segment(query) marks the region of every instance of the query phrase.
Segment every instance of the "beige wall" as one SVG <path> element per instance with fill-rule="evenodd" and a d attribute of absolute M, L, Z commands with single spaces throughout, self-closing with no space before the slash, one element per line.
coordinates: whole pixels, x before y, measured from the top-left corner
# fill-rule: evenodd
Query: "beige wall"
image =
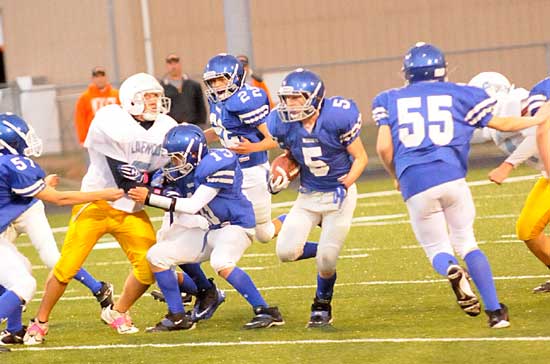
<path fill-rule="evenodd" d="M 256 71 L 269 72 L 289 70 L 301 65 L 309 65 L 325 79 L 329 96 L 337 94 L 354 98 L 365 116 L 370 115 L 370 101 L 380 90 L 401 85 L 401 57 L 418 40 L 432 42 L 447 53 L 451 80 L 464 82 L 480 71 L 489 70 L 503 72 L 517 85 L 529 88 L 549 73 L 550 52 L 541 46 L 482 52 L 468 50 L 550 42 L 550 33 L 547 29 L 550 0 L 350 0 L 343 2 L 331 0 L 279 0 L 275 1 L 249 0 Z M 46 76 L 49 82 L 60 85 L 88 83 L 92 66 L 101 64 L 112 70 L 111 38 L 107 16 L 108 0 L 0 0 L 0 8 L 4 21 L 7 76 L 10 81 L 21 75 Z M 207 58 L 226 50 L 222 0 L 149 0 L 151 26 L 156 76 L 164 74 L 164 57 L 172 51 L 181 55 L 185 71 L 199 78 Z M 146 69 L 140 0 L 114 0 L 119 65 L 121 78 Z M 63 105 L 64 124 L 71 122 L 71 105 Z"/>

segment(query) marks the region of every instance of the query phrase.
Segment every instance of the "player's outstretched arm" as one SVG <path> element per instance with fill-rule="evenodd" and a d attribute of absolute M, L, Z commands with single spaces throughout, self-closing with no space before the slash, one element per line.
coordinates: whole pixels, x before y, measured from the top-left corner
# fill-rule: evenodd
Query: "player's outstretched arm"
<path fill-rule="evenodd" d="M 219 189 L 202 185 L 201 184 L 190 198 L 173 197 L 165 196 L 153 193 L 147 188 L 143 187 L 135 187 L 128 192 L 129 197 L 135 201 L 146 205 L 163 209 L 167 211 L 174 211 L 189 214 L 196 214 L 214 198 L 218 194 Z"/>
<path fill-rule="evenodd" d="M 516 131 L 520 130 L 536 125 L 540 124 L 544 122 L 550 118 L 550 102 L 545 102 L 539 109 L 536 114 L 532 117 L 512 117 L 514 116 L 507 117 L 493 116 L 487 125 L 489 127 L 502 131 Z"/>
<path fill-rule="evenodd" d="M 35 195 L 35 197 L 41 200 L 56 204 L 61 206 L 92 202 L 100 200 L 113 201 L 121 198 L 124 194 L 124 190 L 116 188 L 111 188 L 95 191 L 86 192 L 78 191 L 59 191 L 52 187 L 46 186 L 42 191 Z"/>

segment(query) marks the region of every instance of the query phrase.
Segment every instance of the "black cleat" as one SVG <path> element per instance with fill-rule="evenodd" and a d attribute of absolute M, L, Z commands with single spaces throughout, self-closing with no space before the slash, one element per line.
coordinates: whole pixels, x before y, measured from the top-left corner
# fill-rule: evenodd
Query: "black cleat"
<path fill-rule="evenodd" d="M 484 310 L 488 317 L 488 324 L 490 328 L 494 328 L 496 329 L 501 328 L 505 328 L 510 326 L 508 310 L 507 306 L 502 303 L 500 303 L 501 308 L 493 311 Z"/>
<path fill-rule="evenodd" d="M 217 309 L 225 300 L 225 294 L 222 290 L 218 289 L 214 283 L 212 278 L 208 279 L 210 280 L 212 286 L 209 288 L 198 292 L 195 303 L 192 313 L 192 317 L 194 322 L 211 318 Z"/>
<path fill-rule="evenodd" d="M 277 307 L 269 307 L 257 306 L 254 310 L 255 315 L 252 320 L 243 326 L 244 329 L 249 329 L 268 328 L 272 326 L 277 326 L 284 325 L 284 321 Z"/>
<path fill-rule="evenodd" d="M 23 338 L 24 338 L 26 331 L 27 326 L 23 326 L 23 328 L 17 332 L 13 333 L 9 332 L 7 329 L 1 332 L 0 333 L 0 346 L 12 345 L 19 344 L 24 344 Z"/>
<path fill-rule="evenodd" d="M 190 320 L 188 316 L 184 313 L 172 314 L 170 311 L 162 320 L 153 327 L 146 328 L 146 333 L 162 332 L 182 330 L 190 330 L 194 329 L 196 324 Z"/>
<path fill-rule="evenodd" d="M 331 312 L 331 307 L 330 300 L 325 300 L 315 297 L 313 303 L 311 307 L 311 314 L 310 319 L 306 327 L 309 328 L 319 328 L 324 327 L 331 326 L 333 320 Z"/>
<path fill-rule="evenodd" d="M 533 289 L 533 293 L 549 293 L 550 291 L 550 281 L 548 281 L 546 282 L 541 284 Z"/>
<path fill-rule="evenodd" d="M 114 288 L 112 284 L 108 282 L 99 282 L 102 284 L 101 288 L 98 292 L 94 293 L 94 296 L 100 304 L 101 308 L 104 309 L 104 308 L 112 306 L 114 304 L 113 297 Z"/>
<path fill-rule="evenodd" d="M 150 293 L 154 300 L 156 300 L 160 302 L 166 302 L 164 295 L 161 290 L 152 290 L 151 293 Z M 185 305 L 190 305 L 192 301 L 192 295 L 188 294 L 184 292 L 181 292 L 182 302 Z"/>
<path fill-rule="evenodd" d="M 460 265 L 449 265 L 447 272 L 447 276 L 450 283 L 455 294 L 458 304 L 464 312 L 470 316 L 478 316 L 481 311 L 481 307 L 478 298 L 472 290 L 469 280 L 469 275 Z"/>

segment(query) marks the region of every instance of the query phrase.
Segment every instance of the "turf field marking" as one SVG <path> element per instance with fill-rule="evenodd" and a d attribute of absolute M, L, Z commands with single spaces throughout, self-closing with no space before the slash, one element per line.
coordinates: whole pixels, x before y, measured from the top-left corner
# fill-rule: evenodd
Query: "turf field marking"
<path fill-rule="evenodd" d="M 448 279 L 428 279 L 426 280 L 406 280 L 384 281 L 370 281 L 341 283 L 336 283 L 336 287 L 356 287 L 357 285 L 364 286 L 402 285 L 433 284 L 443 283 L 448 284 Z M 301 289 L 310 289 L 318 287 L 314 284 L 310 285 L 292 285 L 263 287 L 258 287 L 259 291 L 290 290 Z M 547 275 L 534 275 L 512 276 L 504 276 L 494 277 L 494 280 L 504 280 L 502 281 L 515 280 L 548 279 L 550 275 L 546 274 Z M 87 296 L 79 296 L 67 297 L 63 296 L 60 300 L 64 301 L 95 300 L 95 297 L 89 295 Z M 236 293 L 236 290 L 232 289 L 223 289 L 226 292 Z M 40 302 L 41 298 L 34 298 L 32 302 Z M 144 296 L 150 296 L 147 292 Z M 115 297 L 119 297 L 116 294 Z"/>
<path fill-rule="evenodd" d="M 32 347 L 16 348 L 12 349 L 13 352 L 24 351 L 52 351 L 75 350 L 108 350 L 146 348 L 144 347 L 155 348 L 199 347 L 219 347 L 242 346 L 303 345 L 343 344 L 378 343 L 414 343 L 463 342 L 550 342 L 550 337 L 546 336 L 535 336 L 533 337 L 452 337 L 448 338 L 444 337 L 438 338 L 367 338 L 333 339 L 289 340 L 253 341 L 212 342 L 167 343 L 125 344 L 97 345 L 67 346 L 47 347 Z"/>

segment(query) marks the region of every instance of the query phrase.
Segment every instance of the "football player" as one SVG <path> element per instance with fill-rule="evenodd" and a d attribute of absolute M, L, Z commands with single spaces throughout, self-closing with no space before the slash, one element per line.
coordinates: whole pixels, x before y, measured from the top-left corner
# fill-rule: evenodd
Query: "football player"
<path fill-rule="evenodd" d="M 101 319 L 121 334 L 132 334 L 140 331 L 133 325 L 128 310 L 155 280 L 146 259 L 146 253 L 155 242 L 155 232 L 142 204 L 136 203 L 125 195 L 111 204 L 103 201 L 74 206 L 67 234 L 61 252 L 61 256 L 47 282 L 46 289 L 36 318 L 32 320 L 25 336 L 25 344 L 41 344 L 48 330 L 48 318 L 55 304 L 62 295 L 69 281 L 73 278 L 100 237 L 108 233 L 114 236 L 127 256 L 133 267 L 125 283 L 121 296 L 113 305 L 102 310 Z M 169 99 L 165 97 L 163 88 L 153 76 L 143 73 L 138 73 L 127 78 L 121 85 L 119 94 L 121 105 L 108 105 L 98 111 L 92 122 L 84 146 L 88 149 L 90 165 L 82 183 L 82 190 L 86 191 L 106 187 L 121 187 L 127 192 L 131 187 L 148 183 L 148 173 L 161 168 L 168 161 L 161 154 L 162 141 L 167 131 L 178 123 L 166 114 L 170 107 Z M 131 180 L 124 177 L 128 164 L 136 168 L 131 171 L 144 171 Z"/>
<path fill-rule="evenodd" d="M 488 127 L 475 130 L 472 139 L 472 143 L 483 142 L 490 140 L 494 142 L 496 146 L 508 156 L 505 161 L 489 173 L 489 179 L 497 184 L 501 184 L 509 175 L 513 169 L 524 162 L 534 168 L 541 170 L 542 166 L 538 153 L 536 141 L 536 131 L 537 127 L 534 126 L 529 128 L 515 132 L 502 132 Z M 527 114 L 527 99 L 530 92 L 522 88 L 515 88 L 505 76 L 496 72 L 483 72 L 470 79 L 469 85 L 483 88 L 489 96 L 497 100 L 493 114 L 499 116 L 521 116 Z"/>
<path fill-rule="evenodd" d="M 542 171 L 543 175 L 531 190 L 524 204 L 516 225 L 516 232 L 519 239 L 524 241 L 527 246 L 538 259 L 550 269 L 550 238 L 544 234 L 544 230 L 550 221 L 550 206 L 548 202 L 550 197 L 550 186 L 549 182 L 550 160 L 548 139 L 549 127 L 548 122 L 539 126 L 536 135 L 537 143 L 540 157 L 542 161 Z M 529 95 L 528 102 L 528 110 L 531 115 L 537 115 L 550 98 L 550 78 L 546 78 L 534 86 Z M 550 292 L 550 281 L 547 281 L 534 289 L 534 292 Z"/>
<path fill-rule="evenodd" d="M 270 111 L 268 99 L 264 90 L 245 84 L 245 72 L 243 66 L 234 56 L 227 54 L 218 54 L 209 60 L 205 68 L 203 76 L 210 107 L 210 114 L 209 119 L 212 127 L 204 132 L 209 143 L 219 140 L 222 146 L 239 154 L 239 161 L 243 175 L 243 192 L 252 203 L 256 218 L 256 231 L 255 238 L 259 241 L 265 243 L 270 241 L 280 230 L 282 217 L 271 220 L 271 196 L 267 188 L 267 178 L 269 171 L 268 157 L 266 150 L 276 146 L 271 137 L 265 123 L 266 118 Z"/>
<path fill-rule="evenodd" d="M 61 205 L 84 203 L 99 200 L 115 200 L 123 196 L 123 191 L 116 188 L 110 188 L 92 192 L 66 191 L 62 192 L 49 185 L 45 180 L 45 174 L 38 164 L 29 157 L 39 157 L 42 150 L 42 143 L 33 130 L 22 118 L 10 113 L 0 114 L 0 260 L 0 317 L 7 317 L 7 329 L 0 333 L 0 345 L 22 344 L 25 331 L 21 317 L 23 305 L 30 301 L 36 288 L 36 283 L 31 274 L 31 264 L 23 255 L 19 253 L 13 243 L 5 238 L 4 232 L 11 222 L 16 221 L 18 217 L 25 213 L 37 199 Z M 41 224 L 45 218 L 43 210 L 38 210 L 41 214 L 35 215 L 38 219 L 35 223 Z M 48 227 L 45 238 L 52 234 L 46 219 L 45 225 Z"/>
<path fill-rule="evenodd" d="M 307 326 L 312 328 L 326 326 L 332 324 L 332 310 L 331 303 L 336 276 L 336 265 L 339 254 L 350 228 L 357 198 L 356 180 L 362 173 L 369 161 L 360 137 L 361 115 L 354 101 L 340 97 L 325 98 L 325 87 L 319 76 L 309 70 L 297 69 L 286 76 L 278 92 L 280 103 L 278 107 L 270 113 L 268 121 L 269 131 L 280 147 L 289 151 L 300 166 L 300 186 L 298 198 L 288 214 L 277 238 L 276 251 L 280 261 L 287 262 L 316 256 L 317 270 L 317 288 L 311 309 L 311 315 Z M 289 179 L 270 176 L 269 187 L 273 194 L 289 186 Z M 320 224 L 322 229 L 318 244 L 306 242 L 311 229 Z"/>
<path fill-rule="evenodd" d="M 164 209 L 175 213 L 173 225 L 166 218 L 158 235 L 158 243 L 149 250 L 147 257 L 168 305 L 168 314 L 155 326 L 147 330 L 151 332 L 181 330 L 192 328 L 199 312 L 196 305 L 190 320 L 186 317 L 181 299 L 177 278 L 171 267 L 183 263 L 198 263 L 209 259 L 212 268 L 240 293 L 252 307 L 255 315 L 251 321 L 244 325 L 245 329 L 265 328 L 284 324 L 283 318 L 276 307 L 270 307 L 261 295 L 248 274 L 238 267 L 237 263 L 251 243 L 255 232 L 255 217 L 251 202 L 242 194 L 243 177 L 237 155 L 226 149 L 207 149 L 205 134 L 195 125 L 181 125 L 169 130 L 162 146 L 171 160 L 171 164 L 165 168 L 165 176 L 175 182 L 180 193 L 185 196 L 191 187 L 194 191 L 190 197 L 183 198 L 169 197 L 153 193 L 148 188 L 140 187 L 130 190 L 129 195 L 137 202 Z M 194 227 L 193 219 L 198 212 L 206 219 L 203 227 Z"/>
<path fill-rule="evenodd" d="M 436 272 L 448 278 L 461 308 L 470 316 L 480 315 L 480 304 L 469 283 L 467 271 L 459 265 L 453 251 L 463 258 L 482 298 L 490 328 L 504 328 L 510 325 L 507 307 L 499 301 L 488 260 L 477 244 L 473 229 L 475 210 L 471 193 L 465 180 L 470 141 L 474 128 L 489 127 L 504 131 L 515 131 L 541 123 L 550 115 L 548 108 L 535 117 L 523 118 L 516 116 L 503 117 L 494 115 L 493 111 L 496 101 L 480 88 L 446 82 L 447 67 L 443 53 L 435 46 L 418 42 L 405 56 L 403 66 L 406 84 L 403 88 L 388 90 L 379 94 L 373 101 L 373 118 L 379 126 L 377 151 L 385 168 L 394 179 L 407 205 L 413 230 Z"/>

